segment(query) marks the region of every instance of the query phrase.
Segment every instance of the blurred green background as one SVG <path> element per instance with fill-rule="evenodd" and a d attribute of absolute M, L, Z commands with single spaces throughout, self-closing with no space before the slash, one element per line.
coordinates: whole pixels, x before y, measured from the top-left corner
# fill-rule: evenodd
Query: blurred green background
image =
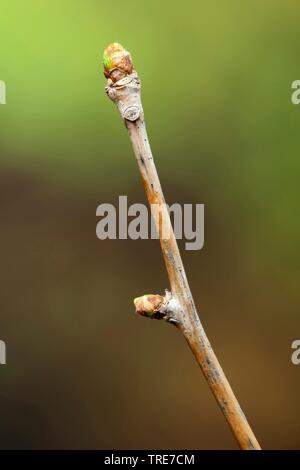
<path fill-rule="evenodd" d="M 160 293 L 169 285 L 157 241 L 101 241 L 96 238 L 96 207 L 103 202 L 117 203 L 119 195 L 128 194 L 129 204 L 146 201 L 127 133 L 113 104 L 105 97 L 101 63 L 103 50 L 111 41 L 119 41 L 131 52 L 143 86 L 143 100 L 149 134 L 167 202 L 205 203 L 205 248 L 198 252 L 181 251 L 201 319 L 228 377 L 261 444 L 266 448 L 299 448 L 300 368 L 291 364 L 291 342 L 300 337 L 299 296 L 299 132 L 300 106 L 291 105 L 291 83 L 299 78 L 299 3 L 295 1 L 239 1 L 107 2 L 99 0 L 2 0 L 0 6 L 0 79 L 7 83 L 7 104 L 0 107 L 0 201 L 1 299 L 0 338 L 7 343 L 7 365 L 0 368 L 0 448 L 236 448 L 235 442 L 191 354 L 180 334 L 168 325 L 136 317 L 131 299 L 146 292 Z"/>

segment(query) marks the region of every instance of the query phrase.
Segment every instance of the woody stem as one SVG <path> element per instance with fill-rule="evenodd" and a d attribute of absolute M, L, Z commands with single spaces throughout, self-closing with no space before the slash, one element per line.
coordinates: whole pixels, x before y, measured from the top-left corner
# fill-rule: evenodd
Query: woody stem
<path fill-rule="evenodd" d="M 106 90 L 110 98 L 116 103 L 127 128 L 142 178 L 148 201 L 151 206 L 153 218 L 159 235 L 161 247 L 170 283 L 173 303 L 169 303 L 169 311 L 166 319 L 176 324 L 185 338 L 203 372 L 204 376 L 232 431 L 241 449 L 246 450 L 260 450 L 258 441 L 253 433 L 211 346 L 198 316 L 173 230 L 151 150 L 145 124 L 143 110 L 140 97 L 140 84 L 138 75 L 134 72 L 125 78 L 113 83 L 110 79 Z M 164 237 L 165 232 L 170 236 Z"/>

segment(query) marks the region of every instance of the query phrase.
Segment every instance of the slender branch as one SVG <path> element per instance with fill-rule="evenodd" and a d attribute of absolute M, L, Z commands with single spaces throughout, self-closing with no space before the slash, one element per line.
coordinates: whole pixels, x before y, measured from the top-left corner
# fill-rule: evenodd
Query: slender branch
<path fill-rule="evenodd" d="M 192 295 L 189 286 L 165 201 L 151 150 L 146 130 L 142 105 L 140 95 L 140 83 L 138 75 L 133 69 L 130 54 L 118 44 L 114 43 L 106 49 L 104 56 L 105 74 L 108 79 L 106 90 L 107 94 L 116 104 L 128 130 L 147 196 L 159 236 L 162 251 L 170 283 L 171 292 L 166 292 L 166 296 L 152 295 L 145 295 L 134 300 L 137 313 L 152 318 L 163 319 L 176 325 L 182 333 L 193 353 L 241 449 L 246 450 L 259 450 L 260 446 L 254 435 L 211 346 L 198 316 Z M 163 236 L 167 233 L 168 237 Z"/>

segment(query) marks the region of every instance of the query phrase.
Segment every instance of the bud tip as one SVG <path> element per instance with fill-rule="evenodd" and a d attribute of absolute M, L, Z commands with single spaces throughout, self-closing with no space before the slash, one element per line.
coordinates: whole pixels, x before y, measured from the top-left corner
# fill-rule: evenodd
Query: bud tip
<path fill-rule="evenodd" d="M 130 53 L 120 44 L 116 42 L 112 43 L 105 49 L 103 57 L 104 74 L 106 78 L 110 78 L 114 82 L 115 82 L 125 77 L 133 72 L 133 66 L 132 59 Z"/>
<path fill-rule="evenodd" d="M 149 294 L 134 299 L 134 304 L 136 309 L 136 313 L 137 313 L 144 316 L 151 317 L 159 310 L 165 300 L 163 296 L 159 295 Z"/>

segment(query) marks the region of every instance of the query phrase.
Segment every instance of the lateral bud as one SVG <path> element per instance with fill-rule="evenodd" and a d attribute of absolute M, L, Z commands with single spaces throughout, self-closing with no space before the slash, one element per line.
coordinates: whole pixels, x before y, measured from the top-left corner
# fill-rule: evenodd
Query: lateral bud
<path fill-rule="evenodd" d="M 136 313 L 143 316 L 151 318 L 164 318 L 163 312 L 160 311 L 164 305 L 165 301 L 165 297 L 157 294 L 156 295 L 152 294 L 148 294 L 134 299 L 134 304 L 136 309 Z"/>

